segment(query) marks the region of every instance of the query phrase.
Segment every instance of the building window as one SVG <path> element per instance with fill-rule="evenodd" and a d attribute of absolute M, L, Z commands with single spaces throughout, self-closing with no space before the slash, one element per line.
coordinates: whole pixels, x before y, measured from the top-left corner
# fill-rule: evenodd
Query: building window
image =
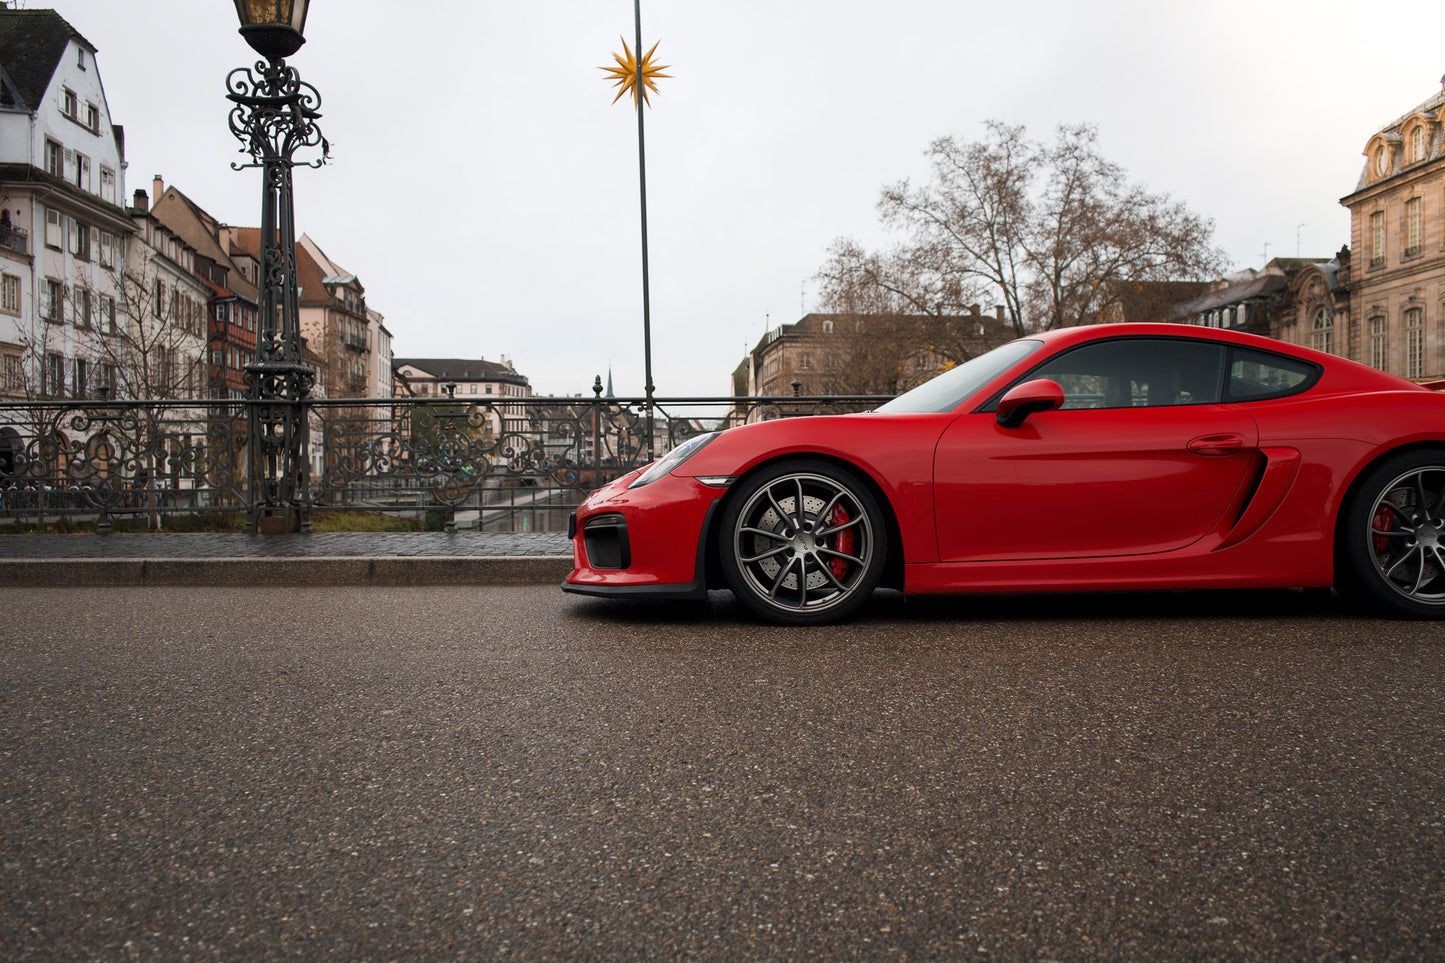
<path fill-rule="evenodd" d="M 3 388 L 8 391 L 18 391 L 22 388 L 21 365 L 20 356 L 7 354 L 3 358 Z"/>
<path fill-rule="evenodd" d="M 61 105 L 62 111 L 67 117 L 79 121 L 78 99 L 76 93 L 68 88 L 62 87 L 61 96 Z"/>
<path fill-rule="evenodd" d="M 87 104 L 87 115 L 86 126 L 91 130 L 98 133 L 100 124 L 98 107 L 94 104 Z"/>
<path fill-rule="evenodd" d="M 70 248 L 73 255 L 79 259 L 90 260 L 91 256 L 91 229 L 74 218 L 70 218 Z"/>
<path fill-rule="evenodd" d="M 42 308 L 44 320 L 54 323 L 59 323 L 62 319 L 62 312 L 64 297 L 64 291 L 63 284 L 59 281 L 48 278 L 45 282 L 45 300 Z"/>
<path fill-rule="evenodd" d="M 98 300 L 99 316 L 99 326 L 104 334 L 116 334 L 115 303 L 114 298 L 106 295 L 100 295 Z"/>
<path fill-rule="evenodd" d="M 91 293 L 88 289 L 77 287 L 73 295 L 74 321 L 77 328 L 89 328 L 91 324 Z"/>
<path fill-rule="evenodd" d="M 114 204 L 116 199 L 115 172 L 108 168 L 102 166 L 100 174 L 101 198 L 110 203 Z"/>
<path fill-rule="evenodd" d="M 1422 198 L 1416 196 L 1407 201 L 1406 209 L 1407 219 L 1407 240 L 1406 255 L 1414 255 L 1419 254 L 1423 246 L 1422 233 Z"/>
<path fill-rule="evenodd" d="M 1425 361 L 1424 310 L 1419 308 L 1411 308 L 1406 313 L 1407 335 L 1407 378 L 1419 379 L 1424 377 Z"/>
<path fill-rule="evenodd" d="M 88 365 L 84 359 L 75 359 L 72 363 L 72 396 L 76 398 L 87 398 L 87 387 Z"/>
<path fill-rule="evenodd" d="M 47 353 L 43 370 L 44 376 L 44 381 L 41 393 L 58 397 L 64 394 L 64 361 L 61 355 L 54 353 Z"/>
<path fill-rule="evenodd" d="M 100 231 L 99 236 L 99 260 L 102 267 L 110 268 L 114 266 L 114 236 L 108 232 Z"/>
<path fill-rule="evenodd" d="M 1416 127 L 1412 134 L 1412 160 L 1417 163 L 1426 160 L 1427 144 L 1427 136 L 1426 129 L 1423 124 Z"/>
<path fill-rule="evenodd" d="M 1379 266 L 1385 263 L 1385 216 L 1383 210 L 1372 213 L 1370 218 L 1371 240 L 1371 266 Z"/>
<path fill-rule="evenodd" d="M 47 247 L 57 250 L 62 250 L 64 246 L 64 217 L 59 211 L 52 208 L 46 208 L 45 243 Z"/>
<path fill-rule="evenodd" d="M 1322 308 L 1316 313 L 1313 325 L 1313 347 L 1317 350 L 1327 353 L 1334 353 L 1334 337 L 1333 318 L 1327 308 Z"/>
<path fill-rule="evenodd" d="M 20 277 L 3 273 L 0 277 L 0 311 L 10 314 L 18 315 L 20 311 Z"/>
<path fill-rule="evenodd" d="M 115 369 L 113 365 L 108 363 L 103 363 L 98 366 L 96 381 L 97 392 L 105 396 L 114 399 L 116 386 Z"/>
<path fill-rule="evenodd" d="M 45 152 L 46 172 L 60 179 L 64 177 L 63 158 L 63 149 L 60 143 L 53 140 L 47 139 L 45 145 Z"/>
<path fill-rule="evenodd" d="M 1388 320 L 1383 317 L 1375 317 L 1370 320 L 1371 340 L 1371 365 L 1380 370 L 1388 370 Z"/>

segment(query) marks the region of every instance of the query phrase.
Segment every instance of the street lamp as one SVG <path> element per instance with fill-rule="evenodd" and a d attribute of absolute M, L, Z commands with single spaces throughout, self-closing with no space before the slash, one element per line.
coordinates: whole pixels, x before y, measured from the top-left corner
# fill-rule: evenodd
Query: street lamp
<path fill-rule="evenodd" d="M 257 52 L 270 59 L 280 59 L 294 54 L 304 43 L 304 28 L 309 0 L 234 0 L 241 25 L 240 32 Z"/>
<path fill-rule="evenodd" d="M 315 383 L 315 370 L 303 363 L 299 323 L 292 176 L 297 151 L 320 146 L 321 156 L 302 165 L 321 167 L 330 150 L 316 123 L 321 96 L 283 61 L 305 43 L 303 32 L 309 0 L 234 0 L 243 37 L 265 60 L 231 71 L 227 78 L 230 128 L 251 160 L 231 163 L 234 170 L 261 167 L 263 175 L 257 359 L 245 366 L 246 395 L 249 401 L 249 466 L 251 504 L 246 531 L 289 531 L 295 524 L 309 532 L 308 396 Z"/>

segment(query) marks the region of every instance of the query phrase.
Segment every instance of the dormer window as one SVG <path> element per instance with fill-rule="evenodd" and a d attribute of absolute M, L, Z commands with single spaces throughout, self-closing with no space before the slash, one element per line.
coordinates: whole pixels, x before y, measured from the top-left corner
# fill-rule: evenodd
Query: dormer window
<path fill-rule="evenodd" d="M 1415 127 L 1411 136 L 1411 158 L 1413 162 L 1419 163 L 1426 159 L 1427 145 L 1426 127 L 1422 124 Z"/>
<path fill-rule="evenodd" d="M 1388 173 L 1389 167 L 1389 150 L 1387 146 L 1382 145 L 1376 150 L 1375 163 L 1375 168 L 1378 176 L 1383 176 Z"/>

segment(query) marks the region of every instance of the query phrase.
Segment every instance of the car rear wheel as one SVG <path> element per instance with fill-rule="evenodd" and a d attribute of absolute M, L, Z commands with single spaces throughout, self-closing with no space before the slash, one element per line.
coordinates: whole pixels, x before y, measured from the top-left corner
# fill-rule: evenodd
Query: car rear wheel
<path fill-rule="evenodd" d="M 865 485 L 849 471 L 819 460 L 781 463 L 745 481 L 733 495 L 722 521 L 722 563 L 731 589 L 746 606 L 769 620 L 785 624 L 819 624 L 839 620 L 856 610 L 871 594 L 880 580 L 886 553 L 886 532 L 879 506 Z"/>
<path fill-rule="evenodd" d="M 1417 451 L 1394 456 L 1367 473 L 1348 510 L 1345 550 L 1349 581 L 1345 587 L 1387 613 L 1414 618 L 1445 618 L 1445 451 Z"/>

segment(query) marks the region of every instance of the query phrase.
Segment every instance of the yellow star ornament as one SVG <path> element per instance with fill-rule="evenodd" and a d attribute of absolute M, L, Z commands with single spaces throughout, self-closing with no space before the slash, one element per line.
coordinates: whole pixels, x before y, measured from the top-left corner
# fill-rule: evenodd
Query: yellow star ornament
<path fill-rule="evenodd" d="M 650 106 L 649 91 L 658 92 L 654 80 L 672 76 L 662 72 L 671 66 L 655 64 L 653 57 L 658 45 L 656 42 L 638 62 L 624 38 L 623 42 L 624 54 L 613 54 L 617 66 L 600 68 L 610 75 L 609 80 L 620 88 L 613 102 L 630 92 L 634 101 L 634 107 L 639 108 L 639 95 L 642 102 Z"/>

